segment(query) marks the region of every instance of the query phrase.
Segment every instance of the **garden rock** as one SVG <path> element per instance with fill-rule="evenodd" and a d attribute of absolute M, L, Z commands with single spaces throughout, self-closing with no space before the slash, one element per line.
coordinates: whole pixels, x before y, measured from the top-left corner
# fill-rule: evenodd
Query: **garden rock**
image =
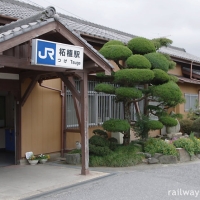
<path fill-rule="evenodd" d="M 159 160 L 153 157 L 152 158 L 148 158 L 148 164 L 155 164 L 159 163 Z"/>
<path fill-rule="evenodd" d="M 81 159 L 80 158 L 80 154 L 78 153 L 74 154 L 67 154 L 66 157 L 66 163 L 69 164 L 76 164 L 74 165 L 80 164 Z"/>
<path fill-rule="evenodd" d="M 176 148 L 177 152 L 178 150 L 179 156 L 179 161 L 182 162 L 186 162 L 191 160 L 191 158 L 189 154 L 185 149 L 181 148 Z"/>
<path fill-rule="evenodd" d="M 158 159 L 159 157 L 163 155 L 164 154 L 159 153 L 155 153 L 153 157 L 154 158 Z"/>
<path fill-rule="evenodd" d="M 178 120 L 176 118 L 177 124 L 178 125 L 170 127 L 166 127 L 166 132 L 169 134 L 174 133 L 178 133 L 180 130 L 180 124 Z"/>
<path fill-rule="evenodd" d="M 191 161 L 197 160 L 199 158 L 195 155 L 192 155 L 191 157 Z"/>
<path fill-rule="evenodd" d="M 167 134 L 167 137 L 171 139 L 175 138 L 179 138 L 182 137 L 182 132 L 174 132 L 176 133 L 171 133 Z"/>
<path fill-rule="evenodd" d="M 145 158 L 151 158 L 151 154 L 149 153 L 144 153 Z"/>
<path fill-rule="evenodd" d="M 177 162 L 177 157 L 176 156 L 168 155 L 163 155 L 158 158 L 160 163 L 163 164 L 176 164 Z"/>
<path fill-rule="evenodd" d="M 200 154 L 198 154 L 196 155 L 199 160 L 200 158 Z"/>

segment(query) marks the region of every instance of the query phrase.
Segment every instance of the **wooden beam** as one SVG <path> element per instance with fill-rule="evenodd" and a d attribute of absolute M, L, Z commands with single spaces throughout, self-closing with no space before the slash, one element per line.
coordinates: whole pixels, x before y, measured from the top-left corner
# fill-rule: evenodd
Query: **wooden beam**
<path fill-rule="evenodd" d="M 21 100 L 21 105 L 22 107 L 25 103 L 31 92 L 36 84 L 40 77 L 40 75 L 38 75 L 33 78 L 35 79 L 32 79 L 32 80 L 28 87 Z"/>
<path fill-rule="evenodd" d="M 80 97 L 81 95 L 80 94 L 75 87 L 68 79 L 63 73 L 59 72 L 57 72 L 58 77 L 61 78 L 61 79 L 66 85 L 78 101 L 80 102 Z"/>
<path fill-rule="evenodd" d="M 81 123 L 81 141 L 82 159 L 82 166 L 81 173 L 82 175 L 86 175 L 89 174 L 89 147 L 88 140 L 89 142 L 88 125 L 88 75 L 87 73 L 83 73 L 83 79 L 81 82 Z"/>
<path fill-rule="evenodd" d="M 16 57 L 12 56 L 0 55 L 0 66 L 4 66 L 16 68 L 20 68 L 20 65 L 26 65 L 30 64 L 30 62 L 29 64 L 26 58 L 22 58 L 20 59 Z"/>
<path fill-rule="evenodd" d="M 17 36 L 13 37 L 10 39 L 6 40 L 2 42 L 1 41 L 1 46 L 0 51 L 2 52 L 11 48 L 25 42 L 37 37 L 53 30 L 56 28 L 57 22 L 54 21 L 47 24 L 42 25 L 44 26 L 40 26 L 40 27 L 29 31 L 21 34 Z"/>
<path fill-rule="evenodd" d="M 60 23 L 59 22 L 57 27 L 58 28 L 56 28 L 58 32 L 66 38 L 73 44 L 79 46 L 84 47 L 84 53 L 92 60 L 104 70 L 107 75 L 111 74 L 112 69 L 111 68 L 105 60 L 101 58 L 98 54 L 93 51 L 92 48 L 86 45 L 85 42 L 80 39 L 69 30 L 63 25 Z"/>
<path fill-rule="evenodd" d="M 81 132 L 80 129 L 72 128 L 68 128 L 64 130 L 66 131 L 65 132 L 79 133 Z"/>
<path fill-rule="evenodd" d="M 81 126 L 81 114 L 80 101 L 78 101 L 75 97 L 73 93 L 72 92 L 72 96 L 74 104 L 75 109 L 78 122 L 79 126 L 80 128 Z M 75 82 L 73 78 L 74 77 L 69 77 L 69 80 L 74 87 L 75 87 Z"/>

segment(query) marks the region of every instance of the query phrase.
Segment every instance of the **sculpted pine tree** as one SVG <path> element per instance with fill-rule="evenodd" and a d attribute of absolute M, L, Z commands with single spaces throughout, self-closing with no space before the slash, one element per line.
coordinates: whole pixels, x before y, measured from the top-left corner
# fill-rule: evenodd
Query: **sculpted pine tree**
<path fill-rule="evenodd" d="M 177 81 L 176 77 L 167 74 L 168 70 L 174 68 L 176 64 L 171 60 L 169 56 L 157 52 L 157 49 L 164 45 L 170 44 L 172 41 L 165 38 L 150 40 L 141 37 L 137 37 L 130 40 L 126 46 L 122 42 L 113 40 L 106 43 L 99 51 L 104 57 L 115 62 L 120 69 L 112 75 L 111 84 L 101 83 L 95 87 L 95 91 L 110 94 L 116 94 L 115 102 L 122 102 L 124 106 L 124 118 L 131 125 L 131 104 L 133 103 L 139 116 L 134 128 L 139 136 L 144 139 L 148 137 L 149 130 L 161 129 L 163 125 L 172 126 L 176 125 L 177 121 L 170 115 L 168 115 L 167 110 L 171 107 L 183 102 L 182 94 L 176 82 Z M 119 120 L 115 120 L 112 119 L 106 123 L 107 131 L 117 131 L 115 127 L 120 127 L 119 124 Z M 124 131 L 120 129 L 124 134 L 124 146 L 130 142 L 130 129 L 127 130 L 127 125 Z M 145 106 L 144 109 L 144 113 L 141 113 L 137 106 L 139 101 L 144 101 Z M 150 120 L 149 115 L 150 113 L 158 117 L 158 120 Z M 152 101 L 157 102 L 156 106 L 148 104 Z M 111 126 L 108 125 L 110 121 Z M 139 85 L 144 87 L 138 87 Z"/>

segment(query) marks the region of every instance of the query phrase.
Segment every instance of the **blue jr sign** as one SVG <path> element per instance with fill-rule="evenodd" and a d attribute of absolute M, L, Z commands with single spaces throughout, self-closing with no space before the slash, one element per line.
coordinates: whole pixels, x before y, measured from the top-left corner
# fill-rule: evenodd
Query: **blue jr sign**
<path fill-rule="evenodd" d="M 34 65 L 42 65 L 54 67 L 59 67 L 73 69 L 83 69 L 83 48 L 81 47 L 52 42 L 43 40 L 36 39 L 32 39 L 32 60 L 31 64 Z"/>

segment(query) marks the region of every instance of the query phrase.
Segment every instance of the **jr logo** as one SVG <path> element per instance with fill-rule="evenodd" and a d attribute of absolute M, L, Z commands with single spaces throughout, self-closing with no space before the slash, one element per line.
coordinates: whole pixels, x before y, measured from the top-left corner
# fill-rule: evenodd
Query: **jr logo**
<path fill-rule="evenodd" d="M 44 55 L 42 55 L 41 51 L 39 51 L 38 56 L 42 59 L 46 59 L 47 57 L 47 53 L 52 61 L 53 59 L 54 61 L 54 56 L 53 58 L 54 53 L 54 49 L 50 48 L 46 48 L 45 46 Z"/>
<path fill-rule="evenodd" d="M 56 44 L 54 43 L 44 41 L 40 40 L 38 40 L 37 47 L 37 63 L 39 64 L 50 65 L 54 65 L 55 67 L 56 57 Z"/>

